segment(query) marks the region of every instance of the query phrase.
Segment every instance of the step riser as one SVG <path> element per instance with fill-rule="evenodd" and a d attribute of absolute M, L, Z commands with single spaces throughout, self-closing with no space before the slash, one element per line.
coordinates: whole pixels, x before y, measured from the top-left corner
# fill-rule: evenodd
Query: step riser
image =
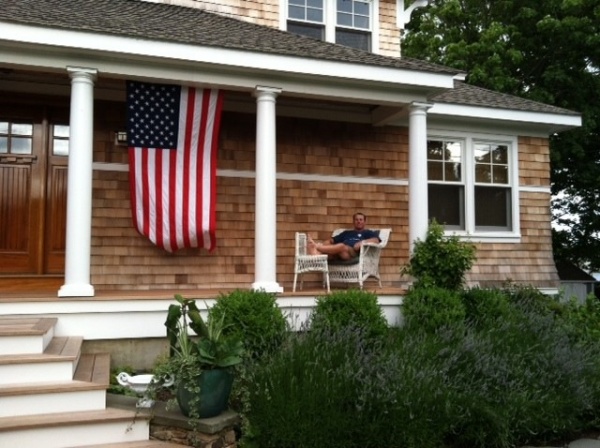
<path fill-rule="evenodd" d="M 54 334 L 53 328 L 43 335 L 19 336 L 18 335 L 12 336 L 6 336 L 0 337 L 0 355 L 31 354 L 41 354 L 47 346 Z"/>
<path fill-rule="evenodd" d="M 106 399 L 106 390 L 90 390 L 88 391 L 63 392 L 38 394 L 0 397 L 0 417 L 10 417 L 30 415 L 99 410 L 105 409 Z"/>
<path fill-rule="evenodd" d="M 75 363 L 72 361 L 57 361 L 55 362 L 45 362 L 21 364 L 6 364 L 0 365 L 0 385 L 8 385 L 16 383 L 29 383 L 40 382 L 63 381 L 71 380 L 73 377 Z"/>
<path fill-rule="evenodd" d="M 86 445 L 140 441 L 149 439 L 149 426 L 146 420 L 139 420 L 131 426 L 132 421 L 124 422 L 113 422 L 98 424 L 91 423 L 74 426 L 58 426 L 14 431 L 0 432 L 0 447 L 13 448 L 65 448 Z"/>

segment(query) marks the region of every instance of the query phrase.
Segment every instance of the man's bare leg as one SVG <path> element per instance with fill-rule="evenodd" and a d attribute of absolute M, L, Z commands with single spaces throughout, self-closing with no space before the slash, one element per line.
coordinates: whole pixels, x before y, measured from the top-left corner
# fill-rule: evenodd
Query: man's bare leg
<path fill-rule="evenodd" d="M 353 249 L 346 245 L 342 243 L 333 244 L 325 243 L 316 244 L 311 237 L 307 235 L 308 240 L 307 243 L 307 249 L 309 254 L 312 255 L 325 254 L 333 258 L 339 258 L 343 260 L 347 260 L 352 258 L 356 255 Z"/>

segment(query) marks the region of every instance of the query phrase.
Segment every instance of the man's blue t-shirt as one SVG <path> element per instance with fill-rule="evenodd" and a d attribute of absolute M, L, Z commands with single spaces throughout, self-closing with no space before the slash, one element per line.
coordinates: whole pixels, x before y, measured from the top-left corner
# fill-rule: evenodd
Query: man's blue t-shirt
<path fill-rule="evenodd" d="M 361 231 L 353 230 L 346 230 L 341 233 L 333 238 L 333 243 L 343 243 L 348 246 L 353 247 L 357 243 L 361 241 L 373 238 L 379 238 L 379 232 L 366 229 Z"/>

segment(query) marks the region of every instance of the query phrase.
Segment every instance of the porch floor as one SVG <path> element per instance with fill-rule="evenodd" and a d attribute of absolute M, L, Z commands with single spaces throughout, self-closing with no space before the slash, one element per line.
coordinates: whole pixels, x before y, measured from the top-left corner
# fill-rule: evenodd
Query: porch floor
<path fill-rule="evenodd" d="M 210 289 L 176 290 L 105 290 L 95 291 L 95 297 L 57 297 L 57 291 L 36 291 L 32 292 L 22 291 L 0 292 L 0 302 L 13 302 L 17 301 L 40 302 L 91 300 L 104 301 L 135 300 L 163 300 L 173 298 L 174 294 L 180 294 L 186 298 L 201 299 L 213 299 L 233 291 L 235 289 Z M 306 288 L 301 291 L 292 292 L 290 288 L 281 293 L 277 294 L 277 298 L 296 298 L 321 296 L 326 294 L 326 290 L 322 288 Z M 406 288 L 385 286 L 381 288 L 377 285 L 365 285 L 364 290 L 374 293 L 379 296 L 397 296 L 406 294 Z M 331 292 L 342 291 L 348 289 L 344 287 L 338 288 L 332 286 Z"/>

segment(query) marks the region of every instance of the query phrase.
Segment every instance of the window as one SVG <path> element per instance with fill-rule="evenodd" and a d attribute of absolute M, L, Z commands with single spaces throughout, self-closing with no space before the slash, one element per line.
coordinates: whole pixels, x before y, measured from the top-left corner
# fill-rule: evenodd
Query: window
<path fill-rule="evenodd" d="M 429 219 L 435 219 L 444 225 L 447 230 L 463 231 L 468 234 L 481 234 L 515 233 L 517 225 L 513 217 L 518 215 L 515 211 L 518 192 L 514 185 L 513 179 L 517 179 L 516 172 L 516 142 L 472 137 L 449 138 L 445 137 L 429 137 L 427 145 L 428 189 L 428 209 Z"/>
<path fill-rule="evenodd" d="M 374 17 L 374 4 L 372 0 L 367 1 L 347 0 L 287 0 L 287 21 L 285 28 L 291 32 L 368 51 L 372 51 L 372 27 L 372 17 Z"/>
<path fill-rule="evenodd" d="M 0 121 L 0 154 L 27 155 L 31 155 L 33 151 L 33 125 L 30 123 L 19 123 L 4 121 Z"/>
<path fill-rule="evenodd" d="M 69 142 L 70 130 L 68 125 L 53 125 L 52 128 L 53 135 L 52 144 L 52 151 L 53 155 L 58 156 L 69 156 Z"/>

